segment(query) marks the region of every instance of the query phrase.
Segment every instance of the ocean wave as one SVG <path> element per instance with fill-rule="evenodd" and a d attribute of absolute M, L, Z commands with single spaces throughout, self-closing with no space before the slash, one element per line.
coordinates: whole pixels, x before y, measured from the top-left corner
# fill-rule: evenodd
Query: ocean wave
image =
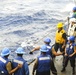
<path fill-rule="evenodd" d="M 33 43 L 33 45 L 35 45 L 39 43 L 39 45 L 42 45 L 43 39 L 44 38 L 49 36 L 52 40 L 52 43 L 54 43 L 54 40 L 56 28 L 57 23 L 64 20 L 65 17 L 67 16 L 68 12 L 61 12 L 61 10 L 64 10 L 64 6 L 68 5 L 70 1 L 71 2 L 73 1 L 65 0 L 61 1 L 63 0 L 1 0 L 0 5 L 0 36 L 1 34 L 0 39 L 0 47 L 1 51 L 3 49 L 1 48 L 8 47 L 11 49 L 12 53 L 11 52 L 11 57 L 16 56 L 16 54 L 14 54 L 14 51 L 20 46 L 22 42 L 26 42 L 25 43 L 30 45 L 29 47 L 27 46 L 26 45 L 25 52 L 26 50 L 26 55 L 24 55 L 25 59 L 29 60 L 27 58 L 31 59 L 35 57 L 35 55 L 38 55 L 36 54 L 35 54 L 30 57 L 29 56 L 29 51 L 30 51 L 32 47 L 31 46 L 30 44 Z"/>

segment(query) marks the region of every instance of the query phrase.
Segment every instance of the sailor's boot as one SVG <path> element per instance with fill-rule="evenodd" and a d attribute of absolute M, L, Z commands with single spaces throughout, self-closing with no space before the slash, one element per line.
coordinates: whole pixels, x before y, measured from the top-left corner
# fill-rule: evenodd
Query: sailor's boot
<path fill-rule="evenodd" d="M 73 67 L 72 72 L 73 75 L 75 74 L 75 67 Z"/>

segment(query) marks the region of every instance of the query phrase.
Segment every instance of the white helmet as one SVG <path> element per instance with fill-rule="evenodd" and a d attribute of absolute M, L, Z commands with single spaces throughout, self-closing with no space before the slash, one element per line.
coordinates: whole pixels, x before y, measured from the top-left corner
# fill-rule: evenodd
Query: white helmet
<path fill-rule="evenodd" d="M 71 22 L 76 22 L 76 19 L 75 18 L 71 18 L 70 21 Z"/>

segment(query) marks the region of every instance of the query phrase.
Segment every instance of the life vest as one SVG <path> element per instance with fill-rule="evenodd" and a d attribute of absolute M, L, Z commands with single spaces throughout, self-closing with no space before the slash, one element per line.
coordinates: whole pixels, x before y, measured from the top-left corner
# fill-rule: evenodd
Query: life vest
<path fill-rule="evenodd" d="M 76 25 L 75 23 L 72 27 L 71 25 L 72 24 L 69 25 L 68 34 L 70 36 L 76 36 L 76 32 L 75 27 L 76 29 Z"/>
<path fill-rule="evenodd" d="M 2 57 L 0 57 L 0 72 L 3 72 L 4 75 L 9 75 L 8 70 L 7 72 L 6 66 L 9 61 L 8 58 Z"/>
<path fill-rule="evenodd" d="M 56 31 L 55 42 L 61 44 L 63 44 L 64 40 L 62 37 L 63 33 L 65 33 L 65 30 L 63 28 L 59 33 L 58 30 Z"/>
<path fill-rule="evenodd" d="M 27 65 L 25 60 L 21 57 L 18 57 L 14 59 L 13 58 L 12 65 L 13 68 L 17 67 L 18 64 L 23 64 L 22 68 L 20 68 L 13 74 L 16 75 L 26 75 L 25 66 L 27 69 L 28 73 L 27 71 L 28 74 L 27 75 L 29 75 L 29 71 L 27 67 L 29 65 Z M 26 63 L 26 66 L 25 65 Z"/>
<path fill-rule="evenodd" d="M 51 59 L 50 55 L 40 55 L 38 58 L 38 63 L 37 72 L 45 72 L 50 71 L 51 67 L 51 63 L 50 65 L 51 61 Z"/>
<path fill-rule="evenodd" d="M 68 56 L 72 54 L 74 51 L 74 46 L 76 46 L 76 44 L 73 43 L 71 46 L 70 43 L 67 43 L 66 48 L 66 52 L 68 55 Z M 76 55 L 73 56 L 68 58 L 71 60 L 75 59 L 75 57 Z"/>

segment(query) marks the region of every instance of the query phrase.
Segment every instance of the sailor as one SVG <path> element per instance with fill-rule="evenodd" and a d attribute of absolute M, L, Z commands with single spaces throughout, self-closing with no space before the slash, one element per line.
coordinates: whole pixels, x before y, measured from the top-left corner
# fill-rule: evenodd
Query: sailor
<path fill-rule="evenodd" d="M 56 51 L 57 53 L 58 49 L 60 49 L 60 52 L 64 52 L 65 47 L 67 39 L 65 30 L 63 28 L 63 23 L 61 22 L 60 21 L 57 25 L 58 30 L 56 32 L 55 39 L 55 43 L 54 48 Z"/>
<path fill-rule="evenodd" d="M 9 75 L 13 73 L 18 70 L 18 69 L 22 67 L 23 66 L 19 64 L 13 69 L 12 69 L 10 60 L 8 58 L 10 54 L 10 50 L 8 48 L 4 48 L 1 53 L 0 62 L 0 75 Z"/>
<path fill-rule="evenodd" d="M 37 59 L 35 61 L 33 68 L 32 75 L 35 75 L 35 69 L 36 71 L 36 75 L 50 75 L 51 74 L 50 71 L 51 70 L 54 75 L 58 75 L 57 74 L 54 70 L 54 65 L 51 57 L 49 57 L 51 56 L 47 54 L 48 50 L 46 45 L 42 45 L 40 49 L 41 53 L 41 55 L 37 57 Z"/>
<path fill-rule="evenodd" d="M 65 57 L 64 61 L 65 61 L 63 66 L 63 70 L 62 68 L 61 72 L 64 72 L 67 66 L 68 62 L 69 59 L 70 61 L 70 62 L 72 69 L 72 73 L 75 74 L 75 63 L 76 51 L 76 44 L 74 43 L 75 39 L 75 37 L 74 36 L 70 36 L 67 43 L 65 50 Z"/>
<path fill-rule="evenodd" d="M 64 29 L 63 28 L 63 23 L 61 22 L 60 21 L 57 25 L 57 29 L 55 37 L 55 41 L 54 48 L 57 53 L 58 49 L 60 52 L 63 52 L 63 57 L 62 66 L 64 62 L 64 54 L 65 50 L 64 52 L 67 40 L 66 33 Z"/>
<path fill-rule="evenodd" d="M 69 18 L 76 18 L 76 5 L 74 8 L 73 6 L 72 12 L 73 13 L 71 13 Z"/>
<path fill-rule="evenodd" d="M 19 47 L 15 52 L 17 53 L 17 57 L 13 60 L 12 65 L 13 68 L 17 67 L 17 64 L 22 64 L 22 68 L 18 69 L 14 74 L 15 75 L 29 75 L 29 71 L 28 64 L 27 65 L 26 60 L 24 60 L 22 56 L 23 56 L 24 52 L 25 53 L 23 48 L 21 47 Z"/>
<path fill-rule="evenodd" d="M 76 6 L 74 7 L 73 7 L 72 11 L 69 16 L 69 18 L 68 16 L 66 21 L 68 21 L 68 26 L 70 23 L 70 19 L 72 18 L 76 18 Z"/>
<path fill-rule="evenodd" d="M 44 40 L 44 44 L 46 45 L 48 50 L 47 54 L 49 54 L 53 59 L 53 55 L 58 56 L 64 54 L 62 52 L 58 53 L 54 50 L 53 46 L 50 45 L 51 41 L 49 37 L 46 37 Z M 39 50 L 40 50 L 40 46 L 39 46 L 37 47 L 36 47 L 30 51 L 30 54 L 33 54 L 34 51 Z"/>
<path fill-rule="evenodd" d="M 68 30 L 68 36 L 76 36 L 76 19 L 75 18 L 71 18 L 70 20 L 70 24 Z"/>

